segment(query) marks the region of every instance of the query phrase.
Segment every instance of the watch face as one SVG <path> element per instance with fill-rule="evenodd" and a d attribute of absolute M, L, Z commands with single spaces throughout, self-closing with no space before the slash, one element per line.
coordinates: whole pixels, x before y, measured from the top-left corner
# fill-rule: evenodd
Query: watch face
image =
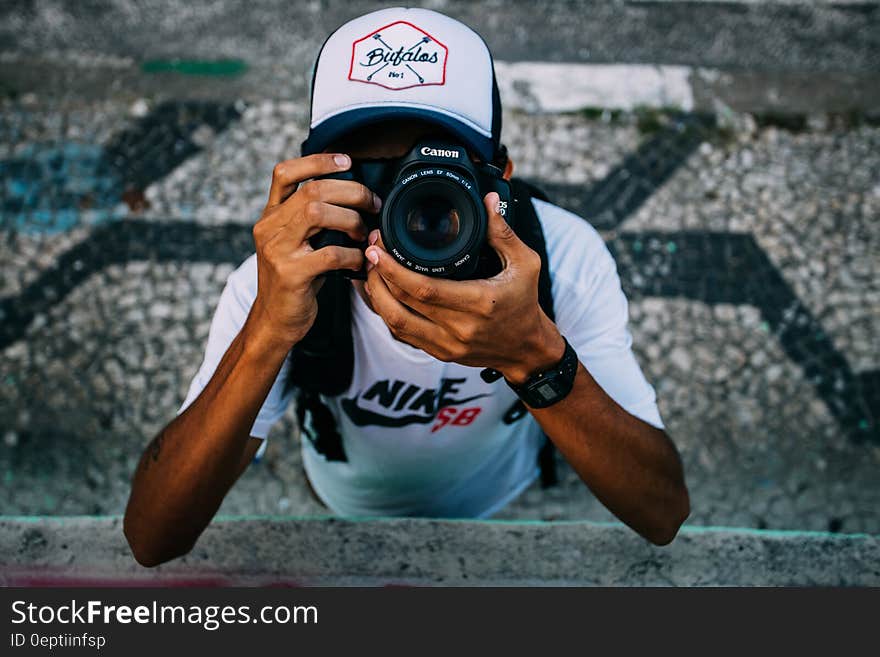
<path fill-rule="evenodd" d="M 556 396 L 556 390 L 548 383 L 544 383 L 540 385 L 534 390 L 545 400 L 548 401 L 553 400 Z"/>

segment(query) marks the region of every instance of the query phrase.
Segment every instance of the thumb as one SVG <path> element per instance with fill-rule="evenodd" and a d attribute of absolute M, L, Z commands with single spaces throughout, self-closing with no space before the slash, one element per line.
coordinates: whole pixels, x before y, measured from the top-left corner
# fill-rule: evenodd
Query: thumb
<path fill-rule="evenodd" d="M 490 192 L 484 198 L 484 202 L 488 216 L 488 223 L 487 236 L 488 242 L 498 254 L 504 267 L 515 266 L 519 257 L 527 247 L 519 238 L 501 213 L 502 209 L 506 213 L 511 211 L 511 207 L 503 208 L 499 207 L 500 198 L 497 192 Z"/>

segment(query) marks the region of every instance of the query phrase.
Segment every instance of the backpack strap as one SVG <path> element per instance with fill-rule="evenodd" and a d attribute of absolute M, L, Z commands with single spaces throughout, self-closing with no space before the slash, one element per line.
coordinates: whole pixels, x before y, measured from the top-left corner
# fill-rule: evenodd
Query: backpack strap
<path fill-rule="evenodd" d="M 517 235 L 527 246 L 539 254 L 541 261 L 541 269 L 539 274 L 538 289 L 539 305 L 551 320 L 555 320 L 555 315 L 552 292 L 552 281 L 544 234 L 536 211 L 532 202 L 532 198 L 548 201 L 546 196 L 539 188 L 518 178 L 514 178 L 510 181 L 515 202 L 514 220 L 515 224 L 514 228 Z"/>
<path fill-rule="evenodd" d="M 296 408 L 297 418 L 301 433 L 310 441 L 317 452 L 321 454 L 329 461 L 348 461 L 342 439 L 331 411 L 321 400 L 317 393 L 308 389 L 298 389 Z"/>
<path fill-rule="evenodd" d="M 340 276 L 327 276 L 317 295 L 318 312 L 315 321 L 305 337 L 293 347 L 290 370 L 286 384 L 296 390 L 296 412 L 301 435 L 309 439 L 316 451 L 330 461 L 347 461 L 342 439 L 331 411 L 321 400 L 320 395 L 335 396 L 343 393 L 350 385 L 353 373 L 354 354 L 351 323 L 350 280 Z"/>
<path fill-rule="evenodd" d="M 538 293 L 539 303 L 544 312 L 551 320 L 555 320 L 552 290 L 552 281 L 544 234 L 536 211 L 532 202 L 533 197 L 548 202 L 548 197 L 539 188 L 519 178 L 514 178 L 510 180 L 516 205 L 514 216 L 516 233 L 527 246 L 539 254 L 541 262 L 538 284 Z M 538 456 L 538 463 L 540 470 L 542 488 L 547 488 L 558 484 L 558 476 L 556 468 L 555 445 L 546 435 Z M 518 400 L 504 416 L 506 422 L 512 422 L 527 414 L 522 400 Z"/>

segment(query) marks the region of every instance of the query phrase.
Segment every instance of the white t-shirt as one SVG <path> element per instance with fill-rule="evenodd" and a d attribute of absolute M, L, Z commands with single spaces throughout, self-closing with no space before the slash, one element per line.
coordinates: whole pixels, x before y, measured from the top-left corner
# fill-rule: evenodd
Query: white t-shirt
<path fill-rule="evenodd" d="M 304 467 L 316 493 L 335 514 L 350 516 L 488 517 L 510 502 L 538 476 L 537 456 L 544 434 L 530 413 L 508 425 L 501 420 L 517 398 L 502 379 L 489 385 L 479 377 L 481 369 L 442 361 L 393 338 L 383 321 L 352 289 L 352 323 L 355 357 L 352 385 L 342 396 L 324 399 L 336 418 L 348 461 L 327 461 L 305 438 L 302 442 Z M 551 274 L 556 323 L 597 383 L 628 412 L 662 429 L 654 391 L 643 375 L 631 350 L 631 337 L 627 329 L 627 305 L 613 259 L 600 236 L 586 221 L 550 203 L 533 201 L 544 232 Z M 211 325 L 204 362 L 194 378 L 180 412 L 196 399 L 211 377 L 226 350 L 243 325 L 257 292 L 257 259 L 253 255 L 229 276 Z M 290 363 L 287 358 L 253 426 L 251 436 L 265 438 L 271 426 L 284 414 L 293 394 L 285 385 Z"/>

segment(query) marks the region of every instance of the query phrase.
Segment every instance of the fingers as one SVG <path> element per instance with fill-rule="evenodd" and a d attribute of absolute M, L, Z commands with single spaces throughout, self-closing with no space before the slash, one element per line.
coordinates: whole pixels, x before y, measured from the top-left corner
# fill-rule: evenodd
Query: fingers
<path fill-rule="evenodd" d="M 381 208 L 382 202 L 377 195 L 361 183 L 353 181 L 330 179 L 321 179 L 319 180 L 312 180 L 304 184 L 298 192 L 305 202 L 318 201 L 359 210 L 369 213 L 377 213 Z"/>
<path fill-rule="evenodd" d="M 422 307 L 412 306 L 421 312 L 429 306 L 439 306 L 454 310 L 466 310 L 479 303 L 484 291 L 481 281 L 456 281 L 426 276 L 413 271 L 400 264 L 385 250 L 375 244 L 367 248 L 365 255 L 375 270 L 381 277 L 406 294 L 413 304 L 417 303 Z"/>
<path fill-rule="evenodd" d="M 344 269 L 359 270 L 363 264 L 363 253 L 360 249 L 337 246 L 325 246 L 303 256 L 302 261 L 305 272 L 312 278 L 333 270 Z"/>
<path fill-rule="evenodd" d="M 304 210 L 304 223 L 296 226 L 295 230 L 298 234 L 292 236 L 292 239 L 301 241 L 310 237 L 322 229 L 330 229 L 345 232 L 349 237 L 358 242 L 366 241 L 367 230 L 360 213 L 354 210 L 318 201 L 309 201 Z"/>
<path fill-rule="evenodd" d="M 440 325 L 448 330 L 460 325 L 466 321 L 470 313 L 466 311 L 458 310 L 442 306 L 435 303 L 431 304 L 425 303 L 388 280 L 382 279 L 385 285 L 393 296 L 400 302 L 420 315 L 426 317 L 433 323 Z M 483 307 L 473 309 L 478 312 L 483 312 Z"/>
<path fill-rule="evenodd" d="M 442 329 L 428 320 L 415 314 L 392 295 L 384 280 L 374 271 L 369 274 L 365 287 L 374 310 L 380 315 L 394 337 L 413 346 L 424 350 L 438 357 L 445 356 L 437 353 L 438 347 L 446 341 Z"/>
<path fill-rule="evenodd" d="M 321 153 L 279 162 L 274 168 L 267 207 L 273 207 L 281 203 L 295 191 L 298 184 L 305 180 L 318 176 L 346 170 L 351 166 L 351 160 L 348 155 L 336 153 Z"/>
<path fill-rule="evenodd" d="M 484 203 L 488 216 L 487 241 L 498 254 L 505 269 L 516 268 L 530 258 L 529 253 L 535 254 L 531 249 L 522 242 L 515 232 L 500 213 L 499 208 L 500 196 L 495 192 L 491 192 L 484 197 Z"/>
<path fill-rule="evenodd" d="M 381 199 L 361 183 L 332 179 L 310 180 L 301 186 L 294 195 L 273 211 L 268 213 L 258 221 L 256 231 L 260 233 L 265 240 L 275 239 L 278 235 L 285 234 L 299 241 L 317 232 L 316 228 L 337 228 L 346 232 L 355 240 L 362 241 L 365 237 L 365 228 L 362 221 L 358 217 L 357 228 L 351 223 L 358 210 L 373 214 L 381 208 Z"/>

